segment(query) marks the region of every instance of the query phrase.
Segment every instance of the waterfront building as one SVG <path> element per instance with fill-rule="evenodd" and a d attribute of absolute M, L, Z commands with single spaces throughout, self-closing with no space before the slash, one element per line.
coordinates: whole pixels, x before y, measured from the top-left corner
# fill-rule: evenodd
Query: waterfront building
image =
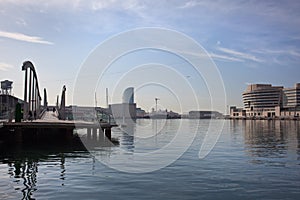
<path fill-rule="evenodd" d="M 136 119 L 136 103 L 134 103 L 134 88 L 132 87 L 128 87 L 130 88 L 126 88 L 123 93 L 123 102 L 121 103 L 113 104 L 109 105 L 109 108 L 111 113 L 115 119 L 127 119 L 131 118 L 132 119 Z"/>
<path fill-rule="evenodd" d="M 136 108 L 136 117 L 139 118 L 146 118 L 148 116 L 149 117 L 148 113 L 146 113 L 146 111 L 141 108 Z"/>
<path fill-rule="evenodd" d="M 17 103 L 20 103 L 23 110 L 24 106 L 24 102 L 20 99 L 14 96 L 6 94 L 0 94 L 0 119 L 13 119 L 14 117 L 14 113 L 16 106 Z"/>
<path fill-rule="evenodd" d="M 189 114 L 189 118 L 192 119 L 213 119 L 222 118 L 223 116 L 222 114 L 216 111 L 190 111 Z"/>
<path fill-rule="evenodd" d="M 277 110 L 282 106 L 282 93 L 283 87 L 281 86 L 273 86 L 270 84 L 252 84 L 247 87 L 246 91 L 242 94 L 243 98 L 244 107 L 246 111 L 246 116 L 249 117 L 271 117 L 278 116 L 280 111 L 281 110 Z"/>
<path fill-rule="evenodd" d="M 235 106 L 231 106 L 230 109 L 230 116 L 234 118 L 245 118 L 246 116 L 246 110 L 242 108 L 238 108 Z"/>
<path fill-rule="evenodd" d="M 122 118 L 129 119 L 136 119 L 136 105 L 135 103 L 131 104 L 122 103 L 120 104 L 113 104 L 109 105 L 110 112 L 115 119 L 124 119 Z"/>
<path fill-rule="evenodd" d="M 14 118 L 14 113 L 16 106 L 17 103 L 20 103 L 23 110 L 24 106 L 24 101 L 12 95 L 12 86 L 13 82 L 12 81 L 4 80 L 6 81 L 1 81 L 0 101 L 0 120 L 3 119 L 10 119 Z"/>
<path fill-rule="evenodd" d="M 83 106 L 71 105 L 65 107 L 65 116 L 67 120 L 78 120 L 89 121 L 93 121 L 97 120 L 103 122 L 112 122 L 110 113 L 108 108 L 97 107 L 89 106 Z M 54 110 L 52 109 L 55 108 L 54 111 L 57 107 L 55 106 L 48 106 L 49 111 L 50 110 Z"/>
<path fill-rule="evenodd" d="M 287 108 L 296 107 L 300 106 L 300 83 L 296 83 L 294 87 L 292 88 L 287 88 L 283 89 L 283 99 L 282 97 L 283 103 L 283 107 Z"/>
<path fill-rule="evenodd" d="M 282 118 L 280 119 L 289 118 L 299 118 L 300 114 L 300 83 L 296 83 L 293 88 L 285 88 L 282 86 L 273 86 L 270 84 L 254 84 L 248 85 L 245 91 L 242 95 L 243 99 L 244 108 L 237 108 L 234 106 L 230 107 L 230 118 L 254 118 L 258 119 L 263 118 Z"/>
<path fill-rule="evenodd" d="M 170 119 L 176 119 L 181 118 L 181 115 L 179 113 L 172 111 L 167 111 L 167 118 Z"/>
<path fill-rule="evenodd" d="M 299 118 L 300 114 L 300 83 L 296 83 L 294 87 L 292 88 L 287 88 L 283 89 L 283 105 L 281 109 L 281 116 L 282 118 L 289 117 L 295 117 Z"/>
<path fill-rule="evenodd" d="M 171 111 L 166 110 L 162 110 L 160 109 L 156 111 L 153 107 L 152 110 L 149 114 L 149 117 L 153 119 L 177 119 L 181 118 L 181 115 L 179 113 Z"/>

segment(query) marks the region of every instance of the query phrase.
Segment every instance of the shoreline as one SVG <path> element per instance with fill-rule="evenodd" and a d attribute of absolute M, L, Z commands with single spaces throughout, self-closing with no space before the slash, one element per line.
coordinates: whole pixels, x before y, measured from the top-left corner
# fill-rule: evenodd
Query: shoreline
<path fill-rule="evenodd" d="M 275 120 L 284 121 L 300 121 L 300 118 L 298 117 L 291 117 L 293 118 L 289 117 L 290 118 L 286 117 L 278 117 L 272 118 L 274 117 L 270 118 L 256 118 L 252 117 L 248 118 L 249 117 L 243 117 L 245 118 L 241 117 L 237 118 L 229 117 L 230 118 L 226 118 L 224 119 L 231 120 L 266 120 L 271 121 Z"/>

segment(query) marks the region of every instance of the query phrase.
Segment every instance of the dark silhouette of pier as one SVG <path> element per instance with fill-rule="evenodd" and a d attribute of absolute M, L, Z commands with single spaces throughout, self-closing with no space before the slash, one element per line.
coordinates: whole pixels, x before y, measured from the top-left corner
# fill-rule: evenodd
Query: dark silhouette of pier
<path fill-rule="evenodd" d="M 92 144 L 100 144 L 99 140 L 107 140 L 111 141 L 111 128 L 116 125 L 109 121 L 95 120 L 91 122 L 87 121 L 66 120 L 65 103 L 66 86 L 63 86 L 61 97 L 61 102 L 49 110 L 47 99 L 47 92 L 44 88 L 44 106 L 41 105 L 42 99 L 39 90 L 38 77 L 34 65 L 29 61 L 25 61 L 22 66 L 22 71 L 25 71 L 24 94 L 24 98 L 21 107 L 19 104 L 14 111 L 15 113 L 15 120 L 8 120 L 0 123 L 0 142 L 9 140 L 17 143 L 21 143 L 27 140 L 38 141 L 36 142 L 49 141 L 62 141 L 66 142 L 74 137 L 74 129 L 84 129 L 86 133 L 84 137 L 87 141 L 97 140 Z"/>

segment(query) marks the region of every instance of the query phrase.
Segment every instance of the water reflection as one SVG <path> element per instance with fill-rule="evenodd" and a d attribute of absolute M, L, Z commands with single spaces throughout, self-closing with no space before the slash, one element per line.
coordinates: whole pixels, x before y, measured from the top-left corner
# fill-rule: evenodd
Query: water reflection
<path fill-rule="evenodd" d="M 121 134 L 121 146 L 123 149 L 124 147 L 126 151 L 130 152 L 134 152 L 134 147 L 135 149 L 134 142 L 134 136 L 136 129 L 136 125 L 135 121 L 129 120 L 126 121 L 126 126 L 121 127 L 119 130 Z"/>
<path fill-rule="evenodd" d="M 22 199 L 32 199 L 33 192 L 36 191 L 37 175 L 38 170 L 37 165 L 37 161 L 34 159 L 30 160 L 26 160 L 26 161 L 19 160 L 14 162 L 8 161 L 7 165 L 9 166 L 8 170 L 8 174 L 9 174 L 11 178 L 14 178 L 16 183 L 19 185 L 19 181 L 22 185 L 15 187 L 15 190 L 20 190 L 22 193 Z"/>
<path fill-rule="evenodd" d="M 245 139 L 245 146 L 247 154 L 251 156 L 253 163 L 263 164 L 275 166 L 283 166 L 291 164 L 296 164 L 296 162 L 300 157 L 299 155 L 300 127 L 299 121 L 275 120 L 245 120 L 247 121 L 237 122 L 238 123 L 242 123 L 243 131 Z M 237 125 L 238 128 L 242 126 Z"/>
<path fill-rule="evenodd" d="M 113 130 L 114 136 L 118 137 L 120 141 L 120 148 L 128 153 L 141 153 L 154 151 L 159 149 L 163 147 L 169 143 L 175 136 L 181 125 L 181 121 L 176 119 L 172 120 L 154 119 L 140 119 L 135 122 L 131 121 L 126 122 L 126 126 L 122 127 L 114 128 Z M 114 149 L 117 151 L 119 149 Z"/>
<path fill-rule="evenodd" d="M 259 199 L 297 199 L 299 195 L 299 177 L 300 159 L 299 154 L 300 122 L 290 121 L 259 121 L 229 120 L 225 122 L 225 129 L 217 144 L 209 156 L 202 160 L 197 157 L 200 147 L 210 124 L 209 120 L 167 120 L 162 128 L 160 128 L 163 123 L 157 120 L 138 120 L 134 126 L 128 126 L 127 130 L 132 132 L 125 134 L 120 127 L 113 132 L 113 137 L 119 137 L 120 145 L 114 148 L 108 147 L 98 151 L 110 159 L 122 149 L 127 153 L 136 152 L 150 152 L 170 142 L 176 133 L 187 135 L 190 131 L 198 133 L 194 143 L 183 156 L 170 166 L 152 173 L 138 174 L 121 173 L 98 163 L 97 158 L 69 143 L 64 145 L 59 144 L 49 145 L 44 144 L 35 146 L 31 144 L 27 145 L 15 146 L 11 144 L 4 146 L 0 142 L 0 199 L 50 199 L 156 199 Z M 120 166 L 125 164 L 121 161 Z"/>
<path fill-rule="evenodd" d="M 37 179 L 41 162 L 47 162 L 49 166 L 51 162 L 55 166 L 59 166 L 57 172 L 59 175 L 57 180 L 61 180 L 61 186 L 64 186 L 64 182 L 66 177 L 66 172 L 67 170 L 65 165 L 66 159 L 66 155 L 74 156 L 71 154 L 79 149 L 78 148 L 74 148 L 68 145 L 66 146 L 51 146 L 29 145 L 24 144 L 20 147 L 15 148 L 9 145 L 1 144 L 0 149 L 0 166 L 7 165 L 7 173 L 1 171 L 2 175 L 7 174 L 9 180 L 13 181 L 9 184 L 16 192 L 13 199 L 34 199 L 34 194 L 38 187 L 38 183 Z"/>
<path fill-rule="evenodd" d="M 65 164 L 65 156 L 62 152 L 60 162 L 60 167 L 61 171 L 60 174 L 60 179 L 63 181 L 61 185 L 64 186 L 64 182 L 66 173 Z"/>
<path fill-rule="evenodd" d="M 13 178 L 16 185 L 14 188 L 17 191 L 21 191 L 22 195 L 22 199 L 33 199 L 33 194 L 37 189 L 37 185 L 36 187 L 37 182 L 38 164 L 38 159 L 34 158 L 20 158 L 20 157 L 15 160 L 11 159 L 7 160 L 2 164 L 8 164 L 8 175 L 12 178 Z"/>

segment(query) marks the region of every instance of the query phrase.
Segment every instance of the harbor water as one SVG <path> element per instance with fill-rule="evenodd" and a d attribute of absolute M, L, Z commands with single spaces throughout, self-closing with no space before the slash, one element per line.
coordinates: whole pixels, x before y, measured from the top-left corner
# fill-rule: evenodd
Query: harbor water
<path fill-rule="evenodd" d="M 122 128 L 114 128 L 111 136 L 119 141 L 119 145 L 101 148 L 101 154 L 109 158 L 113 155 L 122 152 L 133 154 L 137 152 L 146 152 L 158 150 L 169 144 L 176 134 L 188 134 L 192 131 L 196 131 L 196 136 L 189 147 L 179 158 L 169 165 L 155 171 L 143 173 L 129 173 L 112 169 L 101 162 L 92 154 L 82 149 L 73 147 L 44 145 L 6 145 L 4 141 L 0 141 L 0 199 L 120 199 L 124 200 L 141 199 L 267 199 L 300 199 L 300 121 L 286 120 L 225 120 L 222 132 L 211 152 L 204 159 L 199 159 L 199 151 L 202 145 L 210 123 L 210 120 L 197 120 L 181 119 L 165 120 L 139 119 L 133 127 L 126 134 Z M 178 126 L 184 128 L 178 133 Z"/>

